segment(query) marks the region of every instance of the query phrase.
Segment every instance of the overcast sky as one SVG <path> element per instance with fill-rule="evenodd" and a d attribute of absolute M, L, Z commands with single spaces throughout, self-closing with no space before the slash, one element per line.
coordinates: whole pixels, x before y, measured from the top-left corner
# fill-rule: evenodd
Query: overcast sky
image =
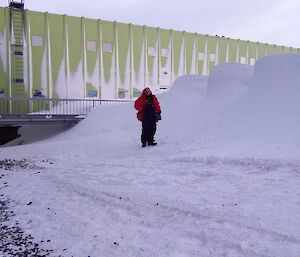
<path fill-rule="evenodd" d="M 196 32 L 202 34 L 218 35 L 228 37 L 287 46 L 300 47 L 300 0 L 182 0 L 104 0 L 25 0 L 25 8 L 38 11 L 47 11 L 51 13 L 63 14 L 116 21 L 164 28 L 178 30 L 184 30 L 190 32 Z M 8 0 L 0 0 L 0 6 L 7 6 Z"/>

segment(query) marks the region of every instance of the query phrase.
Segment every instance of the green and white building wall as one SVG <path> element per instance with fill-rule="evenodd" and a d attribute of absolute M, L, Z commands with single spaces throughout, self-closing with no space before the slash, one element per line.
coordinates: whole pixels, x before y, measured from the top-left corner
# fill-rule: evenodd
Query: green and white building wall
<path fill-rule="evenodd" d="M 6 7 L 0 9 L 0 97 L 28 97 L 65 98 L 134 99 L 147 85 L 155 91 L 161 88 L 169 88 L 174 80 L 183 75 L 190 74 L 207 75 L 216 64 L 228 62 L 249 64 L 253 65 L 257 59 L 263 56 L 278 53 L 299 53 L 299 48 L 293 48 L 268 44 L 186 32 L 100 20 L 38 12 L 27 10 Z"/>

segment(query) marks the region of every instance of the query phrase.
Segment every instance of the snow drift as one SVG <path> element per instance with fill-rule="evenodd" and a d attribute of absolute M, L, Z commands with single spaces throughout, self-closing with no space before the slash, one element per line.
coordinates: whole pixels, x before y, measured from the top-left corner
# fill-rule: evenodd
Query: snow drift
<path fill-rule="evenodd" d="M 298 158 L 300 147 L 300 100 L 300 56 L 293 54 L 268 56 L 258 60 L 254 67 L 240 64 L 221 64 L 215 67 L 208 79 L 206 94 L 202 94 L 200 79 L 198 85 L 188 83 L 187 81 L 175 82 L 171 92 L 162 99 L 162 103 L 166 111 L 166 123 L 162 125 L 161 135 L 167 136 L 168 128 L 173 128 L 178 131 L 174 135 L 190 146 L 185 149 L 195 155 L 214 155 L 223 156 L 273 158 L 271 157 L 286 158 Z M 167 120 L 169 116 L 172 121 Z"/>
<path fill-rule="evenodd" d="M 209 101 L 220 105 L 232 103 L 233 102 L 244 94 L 248 89 L 250 85 L 253 75 L 253 66 L 241 64 L 224 63 L 216 66 L 214 68 L 211 72 L 208 79 L 207 96 L 210 98 Z"/>
<path fill-rule="evenodd" d="M 222 147 L 225 155 L 238 154 L 269 158 L 274 156 L 284 158 L 298 158 L 299 154 L 300 126 L 299 109 L 300 111 L 300 76 L 299 72 L 300 66 L 300 55 L 288 54 L 290 55 L 275 55 L 265 57 L 257 61 L 254 68 L 254 72 L 247 91 L 223 113 L 222 126 L 219 131 L 223 138 Z"/>

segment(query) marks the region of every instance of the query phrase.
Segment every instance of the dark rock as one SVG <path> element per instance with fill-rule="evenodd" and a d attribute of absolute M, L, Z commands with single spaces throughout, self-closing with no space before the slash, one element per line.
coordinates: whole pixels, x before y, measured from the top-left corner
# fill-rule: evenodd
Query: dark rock
<path fill-rule="evenodd" d="M 23 230 L 19 227 L 19 223 L 17 222 L 9 226 L 3 224 L 13 215 L 13 211 L 8 210 L 8 201 L 4 201 L 0 200 L 0 248 L 3 253 L 8 256 L 25 257 L 42 257 L 49 256 L 49 252 L 52 250 L 45 250 L 40 247 L 38 243 L 34 243 L 33 238 L 30 234 L 26 235 Z"/>

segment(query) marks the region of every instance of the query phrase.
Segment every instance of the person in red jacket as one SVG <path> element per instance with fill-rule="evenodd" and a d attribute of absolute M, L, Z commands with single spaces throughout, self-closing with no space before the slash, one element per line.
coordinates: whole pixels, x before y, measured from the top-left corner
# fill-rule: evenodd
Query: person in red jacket
<path fill-rule="evenodd" d="M 157 144 L 154 140 L 154 136 L 156 132 L 156 122 L 161 119 L 161 112 L 160 105 L 155 95 L 153 95 L 151 91 L 148 87 L 143 90 L 143 91 L 140 97 L 135 101 L 134 106 L 137 111 L 138 111 L 137 115 L 138 121 L 139 119 L 142 123 L 142 132 L 141 137 L 142 147 L 146 147 L 147 142 L 149 146 L 157 145 Z"/>

